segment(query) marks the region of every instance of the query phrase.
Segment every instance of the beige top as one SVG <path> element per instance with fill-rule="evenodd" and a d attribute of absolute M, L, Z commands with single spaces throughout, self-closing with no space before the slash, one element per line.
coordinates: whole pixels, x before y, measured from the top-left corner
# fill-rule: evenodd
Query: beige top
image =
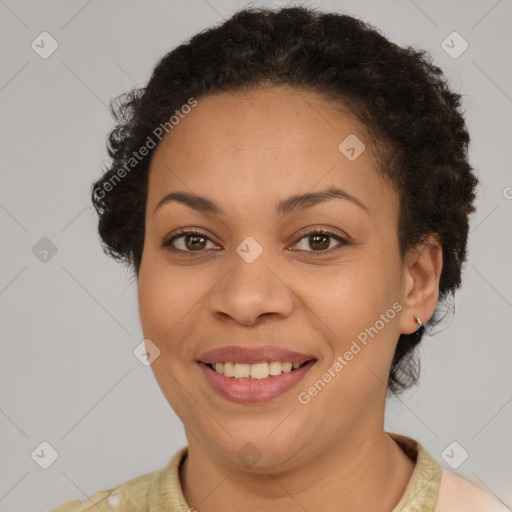
<path fill-rule="evenodd" d="M 512 512 L 494 496 L 468 480 L 442 468 L 416 440 L 393 433 L 388 433 L 416 464 L 403 496 L 392 512 Z M 188 445 L 176 452 L 164 467 L 152 473 L 148 473 L 127 481 L 112 489 L 98 492 L 83 501 L 76 500 L 66 501 L 49 512 L 191 512 L 195 511 L 187 503 L 183 494 L 179 477 L 179 469 L 188 452 Z"/>

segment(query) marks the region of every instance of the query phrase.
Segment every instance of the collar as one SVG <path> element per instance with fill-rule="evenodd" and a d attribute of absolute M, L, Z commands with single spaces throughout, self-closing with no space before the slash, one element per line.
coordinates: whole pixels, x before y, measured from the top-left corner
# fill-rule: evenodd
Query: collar
<path fill-rule="evenodd" d="M 420 443 L 411 438 L 397 434 L 386 432 L 416 464 L 405 491 L 400 501 L 392 512 L 434 512 L 437 499 L 442 471 L 441 467 L 423 447 Z"/>
<path fill-rule="evenodd" d="M 442 470 L 440 466 L 423 447 L 420 443 L 411 438 L 402 435 L 386 432 L 416 464 L 403 496 L 392 512 L 434 512 Z M 172 512 L 188 512 L 191 508 L 187 503 L 182 491 L 179 475 L 179 471 L 188 453 L 188 446 L 185 446 L 175 453 L 166 466 L 155 472 L 151 482 L 148 497 L 149 512 L 158 512 L 165 510 Z"/>

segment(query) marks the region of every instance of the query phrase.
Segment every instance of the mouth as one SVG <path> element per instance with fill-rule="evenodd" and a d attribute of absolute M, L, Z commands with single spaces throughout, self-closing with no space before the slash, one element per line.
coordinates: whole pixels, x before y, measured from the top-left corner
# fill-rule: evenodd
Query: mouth
<path fill-rule="evenodd" d="M 265 361 L 253 364 L 247 363 L 220 362 L 212 363 L 205 363 L 209 368 L 226 377 L 231 378 L 250 380 L 259 380 L 277 376 L 297 370 L 312 360 L 309 360 L 302 363 L 298 362 Z"/>
<path fill-rule="evenodd" d="M 255 363 L 233 362 L 229 361 L 208 363 L 199 360 L 198 363 L 210 386 L 217 394 L 233 402 L 245 404 L 267 402 L 282 395 L 296 386 L 304 377 L 317 360 L 313 358 L 305 361 L 262 361 Z"/>

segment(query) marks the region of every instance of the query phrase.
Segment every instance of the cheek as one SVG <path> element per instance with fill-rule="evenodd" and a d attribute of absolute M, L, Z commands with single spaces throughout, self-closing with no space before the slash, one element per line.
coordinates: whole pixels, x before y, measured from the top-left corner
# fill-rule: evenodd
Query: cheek
<path fill-rule="evenodd" d="M 385 376 L 392 357 L 399 332 L 398 320 L 400 305 L 397 299 L 399 295 L 396 290 L 396 270 L 388 265 L 385 260 L 374 254 L 370 259 L 362 258 L 347 267 L 347 271 L 342 270 L 325 281 L 321 287 L 317 281 L 315 290 L 311 289 L 309 302 L 316 315 L 328 328 L 323 327 L 322 331 L 331 346 L 332 360 L 341 355 L 347 362 L 347 367 L 342 370 L 349 381 L 367 378 L 369 368 L 373 369 L 376 374 Z"/>
<path fill-rule="evenodd" d="M 186 279 L 181 272 L 170 272 L 168 266 L 160 264 L 148 257 L 141 267 L 138 283 L 138 301 L 140 322 L 144 338 L 152 341 L 161 352 L 152 364 L 151 368 L 160 387 L 169 404 L 177 413 L 180 417 L 185 418 L 187 401 L 180 383 L 187 381 L 189 368 L 183 364 L 185 360 L 189 364 L 190 354 L 184 354 L 189 348 L 189 337 L 194 328 L 194 307 L 201 307 L 196 286 L 191 286 L 190 279 Z"/>
<path fill-rule="evenodd" d="M 359 258 L 359 261 L 344 262 L 343 266 L 323 278 L 321 286 L 317 280 L 310 283 L 305 291 L 310 296 L 310 303 L 315 305 L 315 308 L 328 323 L 337 327 L 336 331 L 352 334 L 353 328 L 357 328 L 371 320 L 379 312 L 386 300 L 388 293 L 388 285 L 386 277 L 386 270 L 377 262 Z"/>
<path fill-rule="evenodd" d="M 193 308 L 198 307 L 201 295 L 198 287 L 193 285 L 193 281 L 186 272 L 178 271 L 171 272 L 166 266 L 148 259 L 141 271 L 138 283 L 138 293 L 139 315 L 144 336 L 150 339 L 154 338 L 156 342 L 163 343 L 175 336 L 175 332 L 182 330 L 189 316 L 193 314 Z"/>
<path fill-rule="evenodd" d="M 333 412 L 340 422 L 346 415 L 355 417 L 364 415 L 368 404 L 381 399 L 399 333 L 398 326 L 398 316 L 400 305 L 393 290 L 389 288 L 395 271 L 373 259 L 373 263 L 361 261 L 360 265 L 350 265 L 350 272 L 340 272 L 329 280 L 325 280 L 323 293 L 316 292 L 310 295 L 310 303 L 316 316 L 321 319 L 322 331 L 331 347 L 331 352 L 316 374 L 305 383 L 301 390 L 308 396 L 314 396 L 313 406 L 320 416 L 324 411 L 332 409 L 334 403 L 340 406 L 339 413 Z M 317 385 L 319 379 L 328 383 L 323 391 L 317 393 L 316 389 L 323 389 L 323 385 Z"/>

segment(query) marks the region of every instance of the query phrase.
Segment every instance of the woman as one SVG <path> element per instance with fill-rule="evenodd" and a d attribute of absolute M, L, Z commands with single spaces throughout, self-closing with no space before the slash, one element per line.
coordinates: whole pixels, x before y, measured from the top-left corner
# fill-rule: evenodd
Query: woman
<path fill-rule="evenodd" d="M 497 498 L 461 476 L 442 469 L 416 440 L 384 431 L 385 395 L 402 391 L 416 382 L 417 369 L 411 356 L 428 326 L 436 325 L 436 307 L 459 287 L 477 180 L 467 159 L 469 137 L 460 109 L 460 96 L 449 89 L 442 74 L 425 53 L 397 47 L 369 26 L 351 17 L 296 7 L 277 10 L 252 9 L 241 11 L 219 26 L 200 33 L 165 56 L 156 67 L 147 86 L 124 95 L 115 111 L 117 123 L 109 138 L 110 166 L 93 187 L 92 198 L 99 215 L 99 230 L 106 253 L 130 265 L 137 278 L 139 311 L 148 359 L 163 393 L 184 425 L 188 445 L 173 456 L 164 468 L 135 478 L 83 501 L 66 502 L 53 511 L 118 510 L 122 511 L 341 510 L 467 512 L 508 510 Z"/>

